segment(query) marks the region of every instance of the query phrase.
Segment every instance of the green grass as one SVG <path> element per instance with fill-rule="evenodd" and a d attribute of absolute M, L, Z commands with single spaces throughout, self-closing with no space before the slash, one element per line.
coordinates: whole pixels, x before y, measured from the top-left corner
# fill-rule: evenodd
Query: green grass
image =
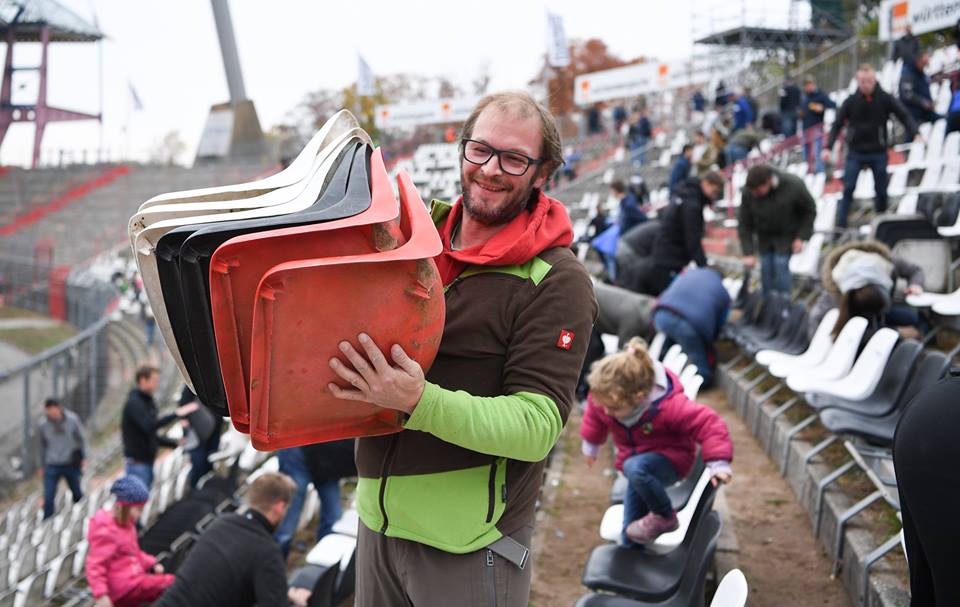
<path fill-rule="evenodd" d="M 62 324 L 57 326 L 42 328 L 31 328 L 0 330 L 0 342 L 5 342 L 29 354 L 33 355 L 58 345 L 76 334 L 76 330 L 68 325 Z"/>
<path fill-rule="evenodd" d="M 0 307 L 0 319 L 29 318 L 44 318 L 42 315 L 33 311 L 12 306 L 5 305 Z"/>

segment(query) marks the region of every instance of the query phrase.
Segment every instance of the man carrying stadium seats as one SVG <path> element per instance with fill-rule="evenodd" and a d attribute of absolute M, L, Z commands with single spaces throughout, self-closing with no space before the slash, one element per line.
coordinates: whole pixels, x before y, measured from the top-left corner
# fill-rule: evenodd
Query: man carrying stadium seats
<path fill-rule="evenodd" d="M 905 60 L 903 66 L 899 84 L 899 98 L 910 113 L 918 125 L 927 122 L 934 122 L 942 117 L 934 111 L 934 102 L 931 95 L 929 78 L 923 70 L 929 62 L 930 57 L 928 51 L 923 51 L 916 56 Z"/>
<path fill-rule="evenodd" d="M 361 522 L 357 551 L 357 605 L 363 607 L 405 604 L 479 606 L 492 604 L 527 607 L 530 586 L 529 547 L 545 458 L 554 446 L 570 410 L 597 306 L 588 274 L 569 248 L 574 236 L 564 205 L 539 191 L 560 162 L 561 146 L 555 119 L 526 93 L 498 93 L 482 98 L 464 124 L 461 145 L 462 198 L 452 205 L 436 202 L 431 210 L 445 246 L 435 259 L 446 289 L 446 319 L 440 350 L 428 374 L 396 344 L 376 344 L 364 334 L 339 343 L 343 356 L 329 362 L 341 381 L 328 387 L 335 396 L 401 411 L 406 416 L 405 429 L 395 435 L 359 439 L 357 453 L 357 507 Z"/>

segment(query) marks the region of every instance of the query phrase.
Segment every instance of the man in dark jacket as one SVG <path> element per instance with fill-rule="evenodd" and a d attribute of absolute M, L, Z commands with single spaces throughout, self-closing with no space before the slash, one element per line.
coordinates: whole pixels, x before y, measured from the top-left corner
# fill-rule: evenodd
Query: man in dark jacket
<path fill-rule="evenodd" d="M 701 241 L 704 233 L 703 209 L 720 197 L 724 186 L 724 178 L 718 173 L 710 171 L 701 178 L 691 178 L 678 186 L 676 195 L 662 212 L 659 231 L 653 245 L 653 262 L 646 270 L 646 274 L 639 281 L 638 292 L 656 296 L 666 289 L 673 278 L 691 261 L 700 266 L 706 266 L 706 258 Z"/>
<path fill-rule="evenodd" d="M 153 466 L 159 446 L 178 447 L 177 443 L 157 435 L 158 430 L 180 418 L 184 418 L 198 409 L 198 403 L 192 403 L 180 406 L 173 413 L 158 418 L 158 412 L 153 396 L 159 385 L 159 371 L 155 367 L 143 366 L 138 369 L 135 375 L 136 387 L 130 391 L 123 409 L 121 425 L 126 474 L 136 476 L 150 489 L 153 481 Z"/>
<path fill-rule="evenodd" d="M 929 61 L 929 53 L 923 50 L 911 60 L 904 61 L 899 84 L 899 99 L 910 113 L 918 125 L 927 122 L 934 122 L 942 117 L 934 111 L 934 102 L 931 95 L 929 78 L 924 71 Z"/>
<path fill-rule="evenodd" d="M 160 607 L 283 607 L 288 604 L 285 564 L 278 546 L 271 535 L 284 516 L 294 490 L 294 482 L 284 475 L 276 473 L 265 473 L 252 483 L 246 497 L 249 507 L 243 514 L 229 513 L 221 515 L 201 535 L 176 573 L 176 580 L 154 605 Z"/>
<path fill-rule="evenodd" d="M 622 181 L 616 181 L 611 184 L 610 189 L 612 195 L 618 199 L 619 203 L 619 216 L 618 220 L 620 228 L 620 234 L 624 234 L 635 226 L 646 221 L 648 217 L 641 208 L 641 203 L 631 190 L 630 191 Z"/>
<path fill-rule="evenodd" d="M 625 289 L 638 292 L 641 281 L 647 272 L 646 267 L 652 263 L 652 253 L 653 243 L 660 228 L 659 220 L 651 220 L 634 227 L 625 234 L 621 234 L 617 243 L 616 254 L 617 284 Z"/>
<path fill-rule="evenodd" d="M 836 142 L 840 129 L 846 127 L 847 156 L 844 167 L 844 192 L 838 208 L 836 226 L 845 229 L 852 199 L 860 171 L 867 166 L 873 171 L 876 195 L 874 206 L 877 213 L 885 212 L 887 207 L 887 155 L 890 145 L 886 124 L 893 114 L 898 118 L 907 132 L 906 140 L 913 140 L 917 132 L 915 123 L 903 105 L 894 97 L 878 86 L 874 69 L 866 64 L 861 66 L 857 73 L 858 90 L 845 100 L 839 110 L 829 135 L 828 148 L 822 151 L 823 161 L 830 159 L 830 150 Z"/>
<path fill-rule="evenodd" d="M 690 177 L 692 168 L 691 159 L 693 152 L 693 146 L 690 144 L 685 144 L 679 157 L 673 167 L 669 178 L 668 187 L 670 196 L 674 195 L 674 190 L 677 185 Z"/>
<path fill-rule="evenodd" d="M 804 81 L 804 95 L 801 107 L 799 111 L 805 138 L 805 151 L 807 164 L 813 172 L 820 173 L 824 171 L 824 164 L 820 157 L 823 145 L 823 128 L 824 116 L 826 109 L 835 109 L 836 105 L 829 96 L 817 87 L 816 80 L 811 76 L 807 76 Z"/>
<path fill-rule="evenodd" d="M 899 59 L 903 60 L 905 64 L 914 60 L 920 53 L 920 44 L 919 39 L 914 36 L 911 25 L 908 24 L 905 28 L 905 33 L 901 38 L 894 42 L 893 49 L 892 59 L 895 63 Z"/>
<path fill-rule="evenodd" d="M 704 380 L 704 386 L 709 386 L 712 381 L 713 345 L 728 315 L 731 301 L 728 293 L 723 285 L 721 274 L 712 268 L 698 268 L 685 271 L 676 278 L 658 299 L 653 317 L 656 330 L 665 334 L 671 342 L 679 344 L 688 356 L 691 363 L 695 364 Z"/>
<path fill-rule="evenodd" d="M 791 291 L 791 278 L 789 263 L 791 253 L 799 253 L 805 241 L 812 235 L 816 209 L 816 204 L 802 180 L 794 175 L 775 170 L 768 165 L 762 164 L 751 167 L 748 172 L 739 210 L 738 227 L 744 265 L 749 268 L 755 266 L 758 253 L 761 261 L 762 288 L 765 295 L 777 290 L 788 295 Z"/>
<path fill-rule="evenodd" d="M 791 137 L 796 135 L 798 114 L 801 104 L 801 92 L 791 76 L 786 76 L 783 84 L 779 90 L 779 109 L 781 117 L 781 133 L 786 137 Z"/>

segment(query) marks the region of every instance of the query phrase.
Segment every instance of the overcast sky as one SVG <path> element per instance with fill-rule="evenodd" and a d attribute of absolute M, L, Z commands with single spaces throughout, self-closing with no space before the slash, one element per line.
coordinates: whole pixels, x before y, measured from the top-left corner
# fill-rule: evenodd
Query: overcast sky
<path fill-rule="evenodd" d="M 407 0 L 400 2 L 325 2 L 301 0 L 234 0 L 230 3 L 247 95 L 254 100 L 264 129 L 282 121 L 308 90 L 345 87 L 356 79 L 357 53 L 361 53 L 376 74 L 404 72 L 444 76 L 467 85 L 485 64 L 490 66 L 491 90 L 521 87 L 536 73 L 545 49 L 545 14 L 547 10 L 563 15 L 568 38 L 600 37 L 622 58 L 644 55 L 668 60 L 691 54 L 693 30 L 740 12 L 742 2 L 726 0 L 634 0 L 552 0 L 548 3 L 515 0 L 486 0 L 482 2 Z M 205 0 L 60 0 L 78 14 L 92 21 L 94 15 L 108 38 L 102 45 L 54 44 L 49 53 L 48 101 L 53 105 L 95 113 L 101 110 L 100 70 L 102 66 L 103 127 L 94 122 L 55 123 L 47 127 L 43 150 L 97 148 L 102 138 L 104 148 L 143 157 L 167 132 L 177 131 L 193 152 L 211 105 L 229 100 L 210 3 Z M 33 140 L 33 125 L 12 125 L 0 152 L 2 164 L 28 164 Z M 746 0 L 747 11 L 754 19 L 775 20 L 785 17 L 790 0 Z M 28 71 L 16 77 L 14 102 L 33 102 L 36 96 L 36 78 Z M 16 45 L 15 65 L 39 63 L 39 45 Z M 133 112 L 128 83 L 134 86 L 144 110 Z"/>

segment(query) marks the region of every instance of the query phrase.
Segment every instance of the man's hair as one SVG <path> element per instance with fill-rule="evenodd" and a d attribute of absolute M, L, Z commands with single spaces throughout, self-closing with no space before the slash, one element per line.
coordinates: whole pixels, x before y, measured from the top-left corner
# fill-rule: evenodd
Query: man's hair
<path fill-rule="evenodd" d="M 804 78 L 804 84 L 811 84 L 816 85 L 816 78 L 812 75 L 806 75 Z"/>
<path fill-rule="evenodd" d="M 681 153 L 682 155 L 685 154 L 693 149 L 693 145 L 688 143 L 683 145 Z"/>
<path fill-rule="evenodd" d="M 619 180 L 614 180 L 610 185 L 610 189 L 620 194 L 626 193 L 626 187 L 623 181 Z"/>
<path fill-rule="evenodd" d="M 758 164 L 753 166 L 748 170 L 745 185 L 748 189 L 752 190 L 766 184 L 774 174 L 773 170 L 769 165 L 763 164 Z"/>
<path fill-rule="evenodd" d="M 725 185 L 725 180 L 723 176 L 718 171 L 710 170 L 705 173 L 701 176 L 701 180 L 705 181 L 717 187 L 722 189 Z"/>
<path fill-rule="evenodd" d="M 468 139 L 472 138 L 474 128 L 477 120 L 482 112 L 491 106 L 500 111 L 508 111 L 522 118 L 536 116 L 540 119 L 542 140 L 540 156 L 544 161 L 542 166 L 547 175 L 551 174 L 556 168 L 563 164 L 563 155 L 562 142 L 556 120 L 549 110 L 535 100 L 527 93 L 520 91 L 505 91 L 487 95 L 478 102 L 463 125 L 461 133 L 461 139 Z"/>
<path fill-rule="evenodd" d="M 149 365 L 142 365 L 136 370 L 135 377 L 135 381 L 138 385 L 142 380 L 148 380 L 154 374 L 159 372 L 159 368 Z"/>
<path fill-rule="evenodd" d="M 858 72 L 875 72 L 874 68 L 871 64 L 867 63 L 861 63 L 858 68 Z"/>
<path fill-rule="evenodd" d="M 47 398 L 44 402 L 44 407 L 47 408 L 57 407 L 61 407 L 62 405 L 58 399 L 54 398 Z"/>
<path fill-rule="evenodd" d="M 281 473 L 265 473 L 257 478 L 251 485 L 247 495 L 248 506 L 262 513 L 268 512 L 274 504 L 279 502 L 290 503 L 292 497 L 296 490 L 296 485 L 290 477 Z"/>

